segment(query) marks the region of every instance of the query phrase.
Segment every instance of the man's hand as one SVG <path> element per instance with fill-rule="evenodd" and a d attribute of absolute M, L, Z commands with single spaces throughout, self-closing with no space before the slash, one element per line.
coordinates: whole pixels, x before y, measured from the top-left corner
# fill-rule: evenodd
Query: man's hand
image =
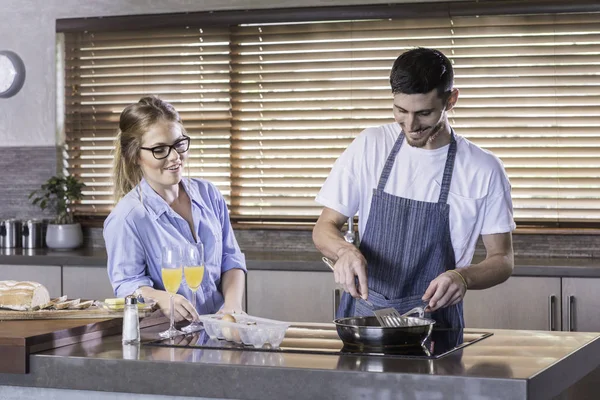
<path fill-rule="evenodd" d="M 435 311 L 442 308 L 457 304 L 463 299 L 466 293 L 467 289 L 465 282 L 457 274 L 461 273 L 455 270 L 453 271 L 446 271 L 433 280 L 430 284 L 422 298 L 424 301 L 428 301 L 430 310 Z"/>
<path fill-rule="evenodd" d="M 352 244 L 345 241 L 341 234 L 341 229 L 348 219 L 348 217 L 332 209 L 325 207 L 322 212 L 313 230 L 313 240 L 318 250 L 325 256 L 335 261 L 334 270 L 335 282 L 343 287 L 343 289 L 355 298 L 361 297 L 366 300 L 368 296 L 367 276 L 366 269 L 367 264 L 366 260 L 360 251 Z M 355 282 L 355 277 L 358 277 L 358 289 Z"/>
<path fill-rule="evenodd" d="M 341 285 L 345 291 L 349 293 L 352 297 L 357 298 L 361 297 L 366 300 L 368 296 L 367 273 L 366 269 L 367 265 L 367 261 L 359 250 L 351 244 L 338 251 L 338 258 L 334 266 L 334 272 L 335 282 Z M 356 286 L 355 277 L 358 277 L 358 289 Z"/>

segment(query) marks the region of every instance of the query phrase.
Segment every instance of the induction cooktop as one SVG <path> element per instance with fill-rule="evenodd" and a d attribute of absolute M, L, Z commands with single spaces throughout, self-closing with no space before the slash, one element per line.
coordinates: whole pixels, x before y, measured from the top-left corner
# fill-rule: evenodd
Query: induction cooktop
<path fill-rule="evenodd" d="M 439 359 L 465 347 L 480 341 L 492 335 L 492 333 L 471 331 L 465 332 L 461 329 L 454 329 L 434 328 L 431 334 L 422 344 L 381 352 L 371 352 L 356 348 L 347 348 L 341 340 L 297 339 L 291 338 L 283 341 L 279 348 L 272 348 L 267 344 L 259 348 L 208 337 L 205 331 L 169 339 L 163 339 L 145 343 L 144 345 L 153 346 L 191 348 L 236 351 L 309 354 L 346 355 L 429 359 Z"/>

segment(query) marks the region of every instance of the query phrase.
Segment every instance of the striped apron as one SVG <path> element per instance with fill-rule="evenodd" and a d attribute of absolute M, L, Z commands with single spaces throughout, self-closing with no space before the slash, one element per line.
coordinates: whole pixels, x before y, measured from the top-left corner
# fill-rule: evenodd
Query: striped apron
<path fill-rule="evenodd" d="M 453 130 L 447 156 L 439 199 L 437 203 L 420 201 L 399 197 L 383 192 L 396 158 L 406 136 L 402 132 L 397 139 L 387 159 L 376 189 L 373 194 L 372 202 L 364 234 L 361 240 L 360 249 L 367 261 L 367 271 L 369 291 L 368 298 L 374 305 L 376 309 L 391 307 L 402 313 L 423 304 L 421 299 L 431 281 L 444 272 L 455 267 L 455 257 L 450 235 L 448 195 L 451 182 L 457 146 Z M 464 327 L 463 307 L 462 303 L 438 310 L 426 316 L 436 320 L 437 327 L 456 328 Z M 372 311 L 364 302 L 357 301 L 344 291 L 336 316 L 341 317 L 374 315 Z"/>

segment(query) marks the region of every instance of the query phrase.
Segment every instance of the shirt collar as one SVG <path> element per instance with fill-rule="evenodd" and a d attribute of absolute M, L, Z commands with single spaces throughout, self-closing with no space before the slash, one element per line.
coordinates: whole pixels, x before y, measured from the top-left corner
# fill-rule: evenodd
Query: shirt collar
<path fill-rule="evenodd" d="M 144 178 L 142 178 L 139 185 L 142 195 L 141 201 L 148 210 L 153 214 L 155 219 L 159 218 L 162 214 L 166 212 L 170 213 L 173 212 L 171 208 L 161 196 L 157 193 L 153 189 Z M 196 185 L 191 184 L 187 178 L 182 178 L 181 182 L 184 189 L 190 198 L 192 203 L 196 204 L 198 207 L 203 208 L 202 204 L 198 203 L 195 199 L 199 198 L 197 191 Z"/>
<path fill-rule="evenodd" d="M 154 215 L 155 219 L 159 217 L 164 213 L 169 211 L 170 207 L 162 197 L 156 193 L 152 187 L 148 183 L 143 177 L 139 184 L 139 190 L 141 190 L 141 196 L 140 200 L 143 204 L 147 210 L 148 210 Z"/>

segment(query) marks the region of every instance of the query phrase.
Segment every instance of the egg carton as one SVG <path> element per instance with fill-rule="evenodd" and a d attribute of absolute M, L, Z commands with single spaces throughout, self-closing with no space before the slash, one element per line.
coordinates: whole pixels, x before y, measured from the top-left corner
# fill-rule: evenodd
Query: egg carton
<path fill-rule="evenodd" d="M 201 315 L 200 320 L 203 324 L 206 332 L 211 339 L 223 339 L 229 341 L 246 345 L 251 345 L 257 348 L 263 347 L 267 343 L 274 348 L 278 348 L 283 339 L 287 329 L 290 325 L 290 323 L 251 316 L 243 314 L 235 314 L 235 322 L 226 321 L 222 320 L 223 314 L 212 314 L 210 315 Z"/>

